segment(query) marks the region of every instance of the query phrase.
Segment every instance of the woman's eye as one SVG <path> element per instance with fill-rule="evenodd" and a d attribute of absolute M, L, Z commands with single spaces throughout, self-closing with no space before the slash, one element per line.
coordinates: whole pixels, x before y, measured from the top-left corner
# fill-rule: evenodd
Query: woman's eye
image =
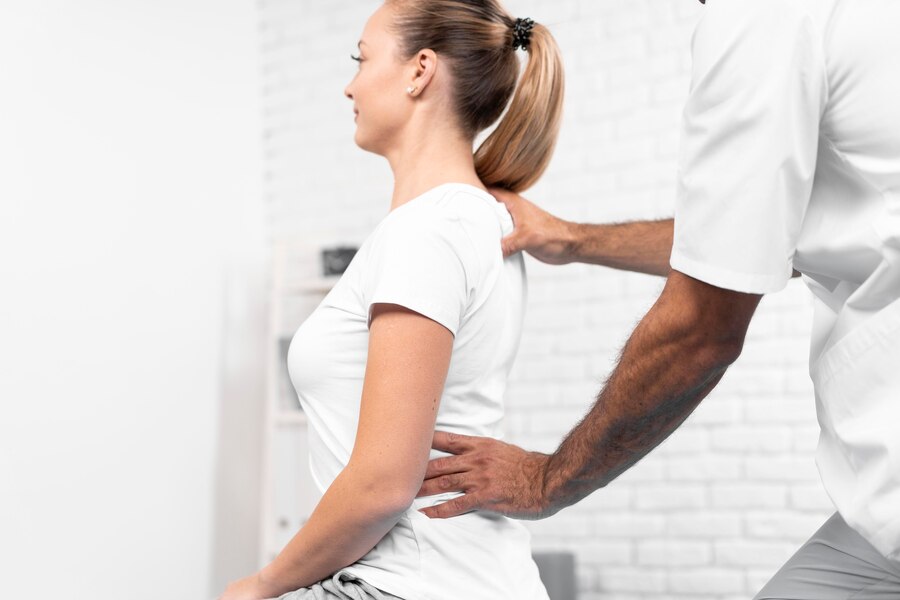
<path fill-rule="evenodd" d="M 351 59 L 359 63 L 363 62 L 360 56 L 355 56 L 351 54 Z"/>

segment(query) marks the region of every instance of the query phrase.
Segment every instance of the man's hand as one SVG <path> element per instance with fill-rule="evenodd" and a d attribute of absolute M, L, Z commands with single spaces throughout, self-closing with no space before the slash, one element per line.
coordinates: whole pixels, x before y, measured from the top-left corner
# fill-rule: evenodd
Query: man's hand
<path fill-rule="evenodd" d="M 448 518 L 476 510 L 523 519 L 539 519 L 551 515 L 544 499 L 543 485 L 548 455 L 526 451 L 516 446 L 493 439 L 468 436 L 437 431 L 434 435 L 433 448 L 453 455 L 429 461 L 424 482 L 417 497 L 428 496 L 449 492 L 464 492 L 464 495 L 420 511 L 432 518 Z"/>
<path fill-rule="evenodd" d="M 509 256 L 524 250 L 540 261 L 555 265 L 567 264 L 572 261 L 571 253 L 573 242 L 573 223 L 562 220 L 543 210 L 519 195 L 509 191 L 496 188 L 491 188 L 490 192 L 496 199 L 504 204 L 513 218 L 515 230 L 501 242 L 504 256 Z"/>
<path fill-rule="evenodd" d="M 515 230 L 501 241 L 504 256 L 509 256 L 523 250 L 542 262 L 557 265 L 579 262 L 600 265 L 612 268 L 667 277 L 670 271 L 669 259 L 672 249 L 675 222 L 671 219 L 613 224 L 586 224 L 569 222 L 556 217 L 516 194 L 502 189 L 490 188 L 490 193 L 506 206 L 514 221 Z"/>

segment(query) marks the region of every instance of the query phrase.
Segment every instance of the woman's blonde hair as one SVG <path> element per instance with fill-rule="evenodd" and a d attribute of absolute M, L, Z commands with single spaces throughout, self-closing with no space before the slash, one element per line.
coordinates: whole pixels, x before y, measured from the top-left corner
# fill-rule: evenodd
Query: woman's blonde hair
<path fill-rule="evenodd" d="M 514 43 L 516 23 L 496 0 L 386 0 L 398 9 L 395 26 L 404 60 L 409 59 L 422 49 L 429 49 L 448 60 L 453 81 L 453 100 L 460 127 L 472 138 L 498 120 L 509 103 L 506 115 L 474 153 L 476 172 L 484 184 L 519 192 L 533 185 L 549 165 L 559 131 L 564 93 L 564 76 L 560 51 L 548 29 L 540 24 L 534 24 L 526 47 L 530 57 L 521 76 Z"/>

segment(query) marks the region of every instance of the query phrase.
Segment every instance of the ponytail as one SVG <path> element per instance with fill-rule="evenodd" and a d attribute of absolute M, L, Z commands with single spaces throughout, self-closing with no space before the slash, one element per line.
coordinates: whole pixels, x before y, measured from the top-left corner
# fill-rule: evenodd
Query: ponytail
<path fill-rule="evenodd" d="M 520 192 L 532 186 L 541 176 L 549 165 L 559 132 L 564 96 L 564 73 L 559 49 L 548 29 L 537 23 L 532 31 L 528 48 L 529 58 L 506 114 L 495 129 L 475 152 L 475 168 L 479 177 L 485 185 Z"/>

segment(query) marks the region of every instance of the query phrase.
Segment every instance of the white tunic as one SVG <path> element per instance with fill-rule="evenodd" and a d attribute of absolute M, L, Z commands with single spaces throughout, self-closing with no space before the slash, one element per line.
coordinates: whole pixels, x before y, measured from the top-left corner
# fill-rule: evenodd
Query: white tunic
<path fill-rule="evenodd" d="M 437 416 L 437 428 L 444 431 L 501 438 L 507 377 L 518 347 L 524 313 L 525 291 L 524 261 L 521 255 L 504 260 L 499 240 L 513 229 L 512 219 L 504 207 L 483 190 L 463 184 L 441 185 L 393 210 L 368 237 L 336 286 L 295 334 L 288 355 L 289 371 L 310 425 L 310 466 L 315 482 L 323 493 L 347 464 L 355 441 L 367 357 L 369 313 L 373 303 L 389 303 L 404 306 L 445 326 L 454 336 L 451 361 Z M 368 554 L 346 570 L 382 590 L 409 600 L 549 600 L 530 552 L 530 533 L 515 520 L 472 513 L 445 520 L 427 518 L 418 510 L 459 494 L 442 495 L 416 500 L 394 528 Z M 403 429 L 383 432 L 387 436 L 402 436 Z M 432 450 L 431 458 L 445 455 Z"/>
<path fill-rule="evenodd" d="M 821 431 L 816 460 L 826 489 L 844 519 L 890 559 L 900 561 L 900 34 L 900 2 L 893 0 L 709 0 L 694 36 L 692 89 L 684 112 L 672 268 L 722 288 L 758 294 L 780 291 L 796 268 L 817 298 L 810 361 Z"/>

